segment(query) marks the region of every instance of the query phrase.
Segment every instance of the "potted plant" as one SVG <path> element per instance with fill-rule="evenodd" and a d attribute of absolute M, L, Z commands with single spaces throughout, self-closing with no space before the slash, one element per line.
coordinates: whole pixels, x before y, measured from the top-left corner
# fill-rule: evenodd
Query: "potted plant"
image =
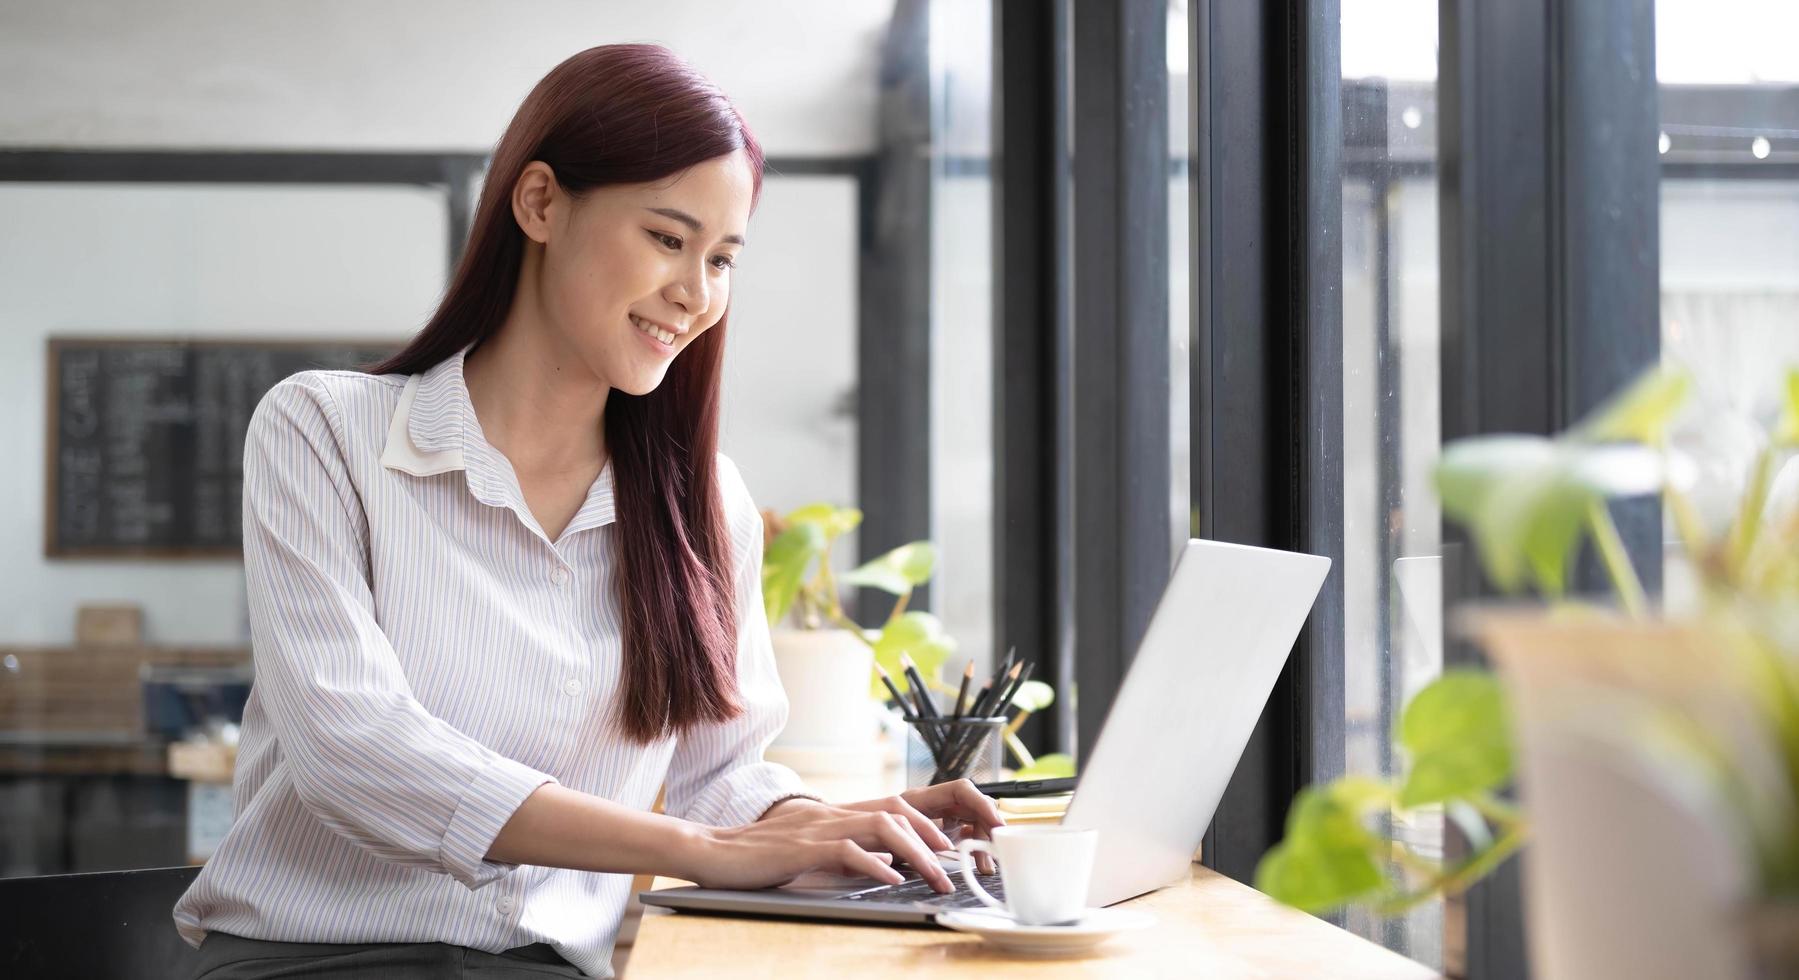
<path fill-rule="evenodd" d="M 1666 437 L 1692 385 L 1678 369 L 1652 371 L 1573 430 L 1553 439 L 1494 435 L 1448 445 L 1436 474 L 1446 515 L 1468 526 L 1487 577 L 1506 592 L 1533 587 L 1551 603 L 1546 611 L 1477 610 L 1461 620 L 1500 666 L 1500 674 L 1454 669 L 1418 693 L 1402 712 L 1397 741 L 1409 755 L 1408 772 L 1392 781 L 1353 776 L 1302 791 L 1290 811 L 1286 837 L 1258 867 L 1258 888 L 1315 912 L 1357 902 L 1391 914 L 1436 894 L 1459 892 L 1495 868 L 1531 837 L 1524 880 L 1533 962 L 1543 978 L 1614 976 L 1799 977 L 1799 507 L 1769 506 L 1776 473 L 1799 444 L 1799 372 L 1789 373 L 1783 416 L 1748 470 L 1730 516 L 1710 522 L 1694 500 L 1699 461 Z M 1657 493 L 1699 580 L 1696 609 L 1655 610 L 1610 518 L 1609 498 Z M 1369 828 L 1375 816 L 1438 806 L 1469 842 L 1468 856 L 1449 864 L 1430 861 Z M 1569 600 L 1567 574 L 1574 554 L 1589 540 L 1611 582 L 1617 602 L 1603 606 Z M 1498 796 L 1517 766 L 1522 808 Z"/>
<path fill-rule="evenodd" d="M 816 773 L 878 766 L 878 700 L 885 695 L 873 666 L 879 662 L 902 686 L 906 683 L 899 656 L 907 653 L 925 677 L 933 679 L 956 645 L 930 612 L 906 609 L 913 590 L 931 579 L 937 555 L 930 541 L 905 543 L 840 577 L 842 584 L 879 589 L 895 596 L 894 608 L 877 629 L 862 628 L 845 612 L 831 560 L 834 543 L 861 524 L 861 511 L 817 502 L 783 516 L 764 511 L 765 546 L 762 573 L 763 595 L 779 672 L 790 703 L 789 721 L 775 743 L 774 755 L 804 771 Z"/>
<path fill-rule="evenodd" d="M 957 647 L 933 613 L 907 609 L 913 591 L 933 576 L 937 551 L 929 541 L 911 542 L 891 550 L 839 578 L 832 572 L 831 547 L 863 520 L 860 510 L 815 502 L 783 516 L 764 510 L 765 549 L 762 572 L 764 599 L 779 672 L 790 702 L 789 722 L 771 749 L 771 756 L 812 774 L 874 765 L 868 754 L 887 691 L 874 667 L 878 664 L 905 695 L 911 690 L 901 656 L 910 658 L 927 684 L 954 700 L 960 689 L 942 683 L 938 672 Z M 1073 758 L 1060 753 L 1035 758 L 1016 734 L 1030 715 L 1054 703 L 1054 691 L 1048 684 L 1034 680 L 1023 683 L 1006 708 L 1017 710 L 1004 729 L 1005 743 L 1022 779 L 1073 775 Z M 844 610 L 838 583 L 877 589 L 895 596 L 895 604 L 878 628 L 862 628 Z"/>

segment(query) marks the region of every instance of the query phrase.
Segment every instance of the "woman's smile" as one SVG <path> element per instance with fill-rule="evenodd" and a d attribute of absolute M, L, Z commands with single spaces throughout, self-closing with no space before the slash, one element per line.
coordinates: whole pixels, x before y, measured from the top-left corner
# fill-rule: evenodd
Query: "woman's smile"
<path fill-rule="evenodd" d="M 676 350 L 673 340 L 677 335 L 633 315 L 629 315 L 630 320 L 639 335 L 659 353 L 671 356 Z"/>

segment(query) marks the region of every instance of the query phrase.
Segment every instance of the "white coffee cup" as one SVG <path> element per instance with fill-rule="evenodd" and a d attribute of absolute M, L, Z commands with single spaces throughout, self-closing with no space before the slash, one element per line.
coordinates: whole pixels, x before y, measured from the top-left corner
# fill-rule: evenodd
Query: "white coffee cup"
<path fill-rule="evenodd" d="M 1007 912 L 1023 925 L 1045 925 L 1075 922 L 1084 914 L 1097 838 L 1096 830 L 1056 826 L 1005 826 L 994 828 L 991 842 L 972 838 L 962 840 L 958 846 L 962 861 L 961 872 L 967 885 L 985 905 Z M 1006 897 L 1004 904 L 983 889 L 974 875 L 974 852 L 987 851 L 997 859 Z"/>

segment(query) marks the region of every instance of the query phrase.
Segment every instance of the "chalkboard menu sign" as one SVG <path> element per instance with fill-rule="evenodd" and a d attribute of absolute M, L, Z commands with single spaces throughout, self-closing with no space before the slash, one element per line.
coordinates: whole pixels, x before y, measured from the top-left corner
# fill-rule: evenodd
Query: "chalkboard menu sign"
<path fill-rule="evenodd" d="M 257 403 L 272 386 L 293 373 L 314 368 L 358 369 L 386 358 L 401 346 L 400 342 L 285 342 L 61 339 L 49 340 L 46 554 L 52 556 L 234 557 L 241 553 L 241 468 L 246 428 Z"/>

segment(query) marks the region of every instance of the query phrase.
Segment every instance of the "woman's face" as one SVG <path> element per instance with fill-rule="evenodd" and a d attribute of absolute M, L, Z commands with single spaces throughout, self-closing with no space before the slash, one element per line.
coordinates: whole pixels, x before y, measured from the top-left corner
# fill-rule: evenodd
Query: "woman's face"
<path fill-rule="evenodd" d="M 518 216 L 527 235 L 543 244 L 539 299 L 551 330 L 607 385 L 633 395 L 647 394 L 661 383 L 672 360 L 723 317 L 729 302 L 733 263 L 743 247 L 752 194 L 752 177 L 747 159 L 741 151 L 702 162 L 669 179 L 651 184 L 613 185 L 592 189 L 576 200 L 542 179 L 544 210 L 535 213 L 536 233 L 525 213 Z M 528 190 L 529 168 L 520 189 Z M 530 193 L 522 194 L 529 211 Z"/>

